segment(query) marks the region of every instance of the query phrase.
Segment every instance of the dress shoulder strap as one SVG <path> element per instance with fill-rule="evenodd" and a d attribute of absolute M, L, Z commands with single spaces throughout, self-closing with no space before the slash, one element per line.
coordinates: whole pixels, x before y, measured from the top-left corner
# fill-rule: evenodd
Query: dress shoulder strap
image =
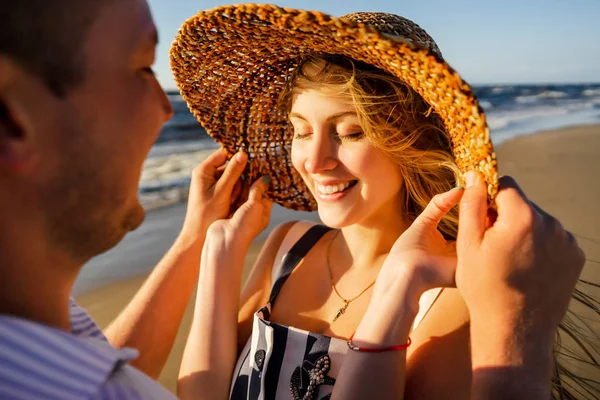
<path fill-rule="evenodd" d="M 331 228 L 323 225 L 311 225 L 299 239 L 298 239 L 284 256 L 278 269 L 274 273 L 272 279 L 273 283 L 270 296 L 269 302 L 273 304 L 281 288 L 294 269 L 310 250 Z M 301 223 L 297 223 L 291 228 L 282 245 L 283 248 L 292 230 Z"/>

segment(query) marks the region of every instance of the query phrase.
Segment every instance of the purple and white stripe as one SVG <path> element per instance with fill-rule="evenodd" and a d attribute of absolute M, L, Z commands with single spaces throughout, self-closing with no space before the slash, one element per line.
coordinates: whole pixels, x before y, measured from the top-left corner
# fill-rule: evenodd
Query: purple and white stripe
<path fill-rule="evenodd" d="M 32 399 L 65 400 L 94 399 L 117 400 L 152 399 L 176 399 L 173 395 L 147 376 L 127 365 L 127 361 L 137 357 L 137 351 L 132 349 L 117 349 L 110 345 L 98 327 L 85 311 L 71 301 L 70 310 L 72 329 L 70 333 L 30 321 L 9 316 L 0 315 L 0 398 L 4 400 L 28 400 Z"/>

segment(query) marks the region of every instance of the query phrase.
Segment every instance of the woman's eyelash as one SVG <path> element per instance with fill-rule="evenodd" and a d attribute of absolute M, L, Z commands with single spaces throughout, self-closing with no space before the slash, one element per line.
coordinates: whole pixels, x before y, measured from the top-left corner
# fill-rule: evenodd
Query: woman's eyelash
<path fill-rule="evenodd" d="M 353 141 L 357 141 L 363 138 L 365 133 L 361 132 L 357 132 L 357 133 L 348 134 L 344 134 L 342 135 L 338 133 L 336 133 L 336 137 L 337 137 L 341 140 Z M 307 139 L 312 135 L 309 133 L 295 133 L 293 139 L 296 140 L 300 140 Z"/>
<path fill-rule="evenodd" d="M 337 135 L 341 140 L 345 140 L 354 141 L 361 140 L 364 135 L 364 133 L 362 132 L 356 132 L 358 133 L 346 134 L 342 135 L 338 134 Z"/>
<path fill-rule="evenodd" d="M 293 139 L 298 140 L 306 139 L 312 134 L 296 133 L 295 133 Z"/>

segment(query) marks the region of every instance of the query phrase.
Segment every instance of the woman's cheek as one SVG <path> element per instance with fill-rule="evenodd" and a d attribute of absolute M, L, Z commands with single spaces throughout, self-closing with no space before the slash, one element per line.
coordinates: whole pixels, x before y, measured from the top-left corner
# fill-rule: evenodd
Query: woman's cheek
<path fill-rule="evenodd" d="M 303 147 L 301 143 L 298 143 L 298 141 L 293 141 L 291 149 L 291 159 L 293 167 L 301 174 L 304 175 L 305 171 L 304 165 L 305 157 L 303 153 L 302 147 Z"/>

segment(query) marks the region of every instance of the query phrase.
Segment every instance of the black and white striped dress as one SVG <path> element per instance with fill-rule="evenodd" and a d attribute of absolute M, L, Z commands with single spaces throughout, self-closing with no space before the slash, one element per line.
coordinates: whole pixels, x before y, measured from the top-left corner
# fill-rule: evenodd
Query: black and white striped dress
<path fill-rule="evenodd" d="M 269 302 L 254 315 L 252 335 L 241 353 L 234 371 L 230 395 L 231 400 L 249 399 L 254 400 L 293 399 L 320 400 L 329 399 L 331 393 L 348 347 L 346 340 L 331 337 L 291 327 L 281 325 L 270 321 L 270 314 L 274 303 L 281 288 L 294 269 L 308 252 L 330 228 L 320 225 L 314 225 L 294 244 L 283 260 L 280 272 L 272 288 Z M 436 295 L 428 300 L 427 310 L 435 299 Z"/>

